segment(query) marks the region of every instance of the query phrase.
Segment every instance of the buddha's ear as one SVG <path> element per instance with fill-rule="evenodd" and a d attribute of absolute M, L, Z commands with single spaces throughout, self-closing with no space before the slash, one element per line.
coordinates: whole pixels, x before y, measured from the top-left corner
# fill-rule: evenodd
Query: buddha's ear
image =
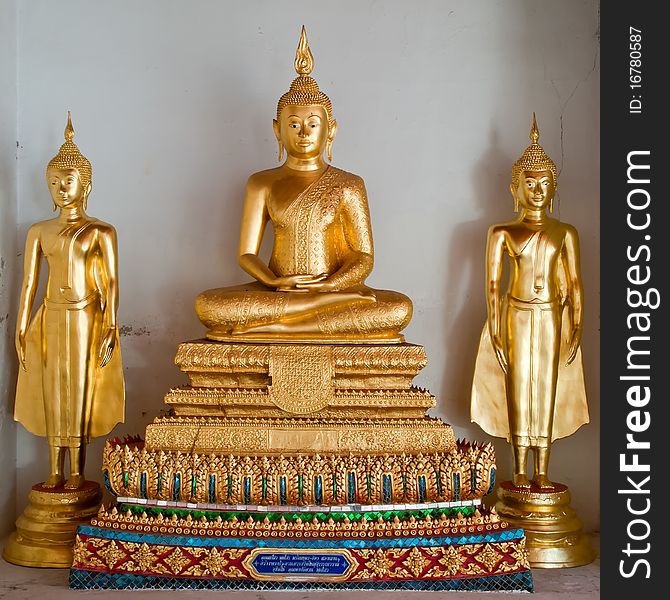
<path fill-rule="evenodd" d="M 337 129 L 338 125 L 336 120 L 334 119 L 331 121 L 329 121 L 328 140 L 332 143 L 335 138 L 337 133 Z"/>
<path fill-rule="evenodd" d="M 514 187 L 514 183 L 510 183 L 509 189 L 512 196 L 514 200 L 514 211 L 517 212 L 519 211 L 519 202 L 515 188 Z"/>
<path fill-rule="evenodd" d="M 277 120 L 273 118 L 273 128 L 275 135 L 276 138 L 278 142 L 281 142 L 279 124 Z"/>
<path fill-rule="evenodd" d="M 92 189 L 92 185 L 90 181 L 89 183 L 86 184 L 83 195 L 83 207 L 85 211 L 87 208 L 87 202 L 90 195 Z"/>

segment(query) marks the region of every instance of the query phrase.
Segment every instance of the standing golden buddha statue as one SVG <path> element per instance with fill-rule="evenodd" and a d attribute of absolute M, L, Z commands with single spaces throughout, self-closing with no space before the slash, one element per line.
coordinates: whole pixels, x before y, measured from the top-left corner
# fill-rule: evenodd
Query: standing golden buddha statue
<path fill-rule="evenodd" d="M 503 504 L 497 507 L 501 515 L 512 521 L 522 513 L 529 517 L 538 508 L 532 503 L 550 500 L 555 526 L 557 514 L 570 515 L 569 523 L 563 519 L 551 539 L 533 537 L 532 524 L 525 520 L 532 564 L 539 566 L 570 566 L 590 562 L 592 550 L 586 543 L 576 546 L 566 536 L 566 528 L 579 539 L 580 525 L 568 505 L 569 495 L 566 486 L 549 481 L 548 469 L 551 444 L 554 440 L 571 435 L 582 425 L 589 422 L 580 348 L 583 310 L 583 290 L 580 272 L 578 234 L 574 227 L 550 217 L 557 184 L 557 168 L 539 143 L 539 132 L 534 114 L 529 145 L 513 167 L 510 189 L 519 217 L 514 221 L 493 225 L 488 232 L 486 273 L 488 318 L 482 334 L 472 389 L 471 416 L 488 434 L 507 438 L 513 448 L 513 482 L 503 482 L 499 491 Z M 502 277 L 505 254 L 509 257 L 510 270 L 508 291 L 503 290 Z M 529 449 L 534 451 L 534 472 L 532 480 L 525 474 Z M 516 505 L 510 509 L 504 501 Z"/>
<path fill-rule="evenodd" d="M 73 141 L 74 131 L 69 112 L 64 142 L 57 155 L 47 164 L 46 179 L 58 217 L 33 224 L 27 233 L 23 276 L 16 334 L 16 348 L 20 364 L 14 416 L 30 433 L 47 437 L 50 473 L 46 481 L 33 487 L 30 496 L 30 506 L 17 522 L 18 538 L 14 537 L 5 551 L 5 558 L 15 563 L 39 566 L 68 566 L 77 522 L 93 515 L 102 497 L 98 483 L 84 480 L 85 448 L 90 438 L 105 435 L 124 418 L 124 385 L 118 336 L 117 317 L 118 298 L 116 233 L 114 227 L 86 214 L 85 210 L 91 190 L 92 168 Z M 31 319 L 42 259 L 46 260 L 49 272 L 43 303 Z M 64 464 L 67 453 L 69 457 L 69 477 L 65 476 Z"/>
<path fill-rule="evenodd" d="M 411 320 L 412 306 L 409 298 L 397 292 L 371 289 L 363 284 L 373 268 L 373 241 L 365 186 L 361 177 L 336 168 L 324 161 L 324 151 L 330 161 L 332 145 L 337 131 L 337 121 L 333 118 L 331 101 L 311 76 L 313 60 L 303 27 L 294 65 L 298 76 L 278 102 L 276 119 L 273 124 L 281 161 L 285 150 L 288 158 L 280 167 L 255 173 L 249 177 L 246 188 L 238 255 L 239 265 L 257 281 L 249 284 L 205 291 L 196 298 L 196 313 L 209 330 L 206 337 L 214 340 L 239 341 L 281 340 L 331 342 L 386 342 L 403 341 L 400 332 Z M 265 264 L 258 255 L 265 229 L 270 222 L 274 230 L 274 244 L 269 264 Z"/>

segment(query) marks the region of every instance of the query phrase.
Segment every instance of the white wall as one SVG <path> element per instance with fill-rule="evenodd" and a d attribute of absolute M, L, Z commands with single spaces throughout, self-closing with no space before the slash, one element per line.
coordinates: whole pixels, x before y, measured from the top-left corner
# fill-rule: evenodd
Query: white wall
<path fill-rule="evenodd" d="M 597 0 L 556 2 L 551 0 L 374 2 L 370 1 L 319 2 L 119 0 L 111 3 L 37 0 L 19 3 L 19 133 L 22 141 L 18 224 L 21 242 L 30 223 L 49 217 L 51 205 L 42 173 L 60 145 L 67 109 L 72 110 L 77 142 L 95 169 L 88 212 L 115 225 L 119 234 L 121 298 L 119 314 L 127 389 L 127 422 L 113 434 L 139 433 L 162 408 L 162 397 L 169 387 L 186 381 L 172 363 L 177 344 L 205 333 L 192 308 L 198 291 L 246 280 L 235 260 L 243 188 L 249 173 L 276 165 L 276 145 L 271 126 L 277 101 L 294 77 L 293 60 L 301 25 L 305 23 L 315 60 L 314 76 L 332 100 L 340 129 L 334 147 L 334 165 L 364 176 L 369 194 L 376 245 L 376 267 L 369 284 L 405 292 L 415 301 L 415 317 L 405 332 L 408 341 L 426 345 L 430 364 L 416 382 L 438 394 L 437 414 L 454 424 L 458 435 L 477 440 L 489 439 L 469 418 L 469 392 L 479 332 L 484 319 L 484 244 L 488 225 L 514 217 L 509 187 L 511 165 L 527 146 L 532 111 L 537 111 L 542 143 L 561 171 L 556 215 L 579 228 L 582 244 L 582 267 L 586 287 L 585 364 L 593 423 L 554 446 L 551 476 L 571 486 L 575 504 L 590 530 L 598 528 L 599 340 L 599 84 Z M 21 429 L 19 436 L 19 505 L 27 488 L 46 473 L 46 445 Z M 501 477 L 510 475 L 510 450 L 504 441 L 496 441 Z M 98 476 L 102 439 L 91 445 L 88 476 Z"/>
<path fill-rule="evenodd" d="M 18 274 L 16 262 L 17 147 L 17 67 L 16 0 L 0 0 L 0 79 L 2 86 L 0 97 L 0 470 L 0 539 L 14 527 L 16 484 L 15 466 L 16 462 L 16 428 L 12 418 L 13 400 L 16 372 L 16 357 L 14 349 L 15 310 L 16 304 L 15 292 Z"/>

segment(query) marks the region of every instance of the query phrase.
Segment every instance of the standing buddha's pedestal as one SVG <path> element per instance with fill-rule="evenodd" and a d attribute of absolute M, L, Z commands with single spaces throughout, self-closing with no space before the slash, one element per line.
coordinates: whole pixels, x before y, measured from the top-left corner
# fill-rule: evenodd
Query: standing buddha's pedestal
<path fill-rule="evenodd" d="M 458 442 L 450 426 L 425 414 L 436 398 L 412 382 L 426 363 L 424 347 L 406 343 L 400 332 L 411 319 L 412 301 L 400 293 L 365 286 L 374 259 L 367 196 L 361 178 L 324 163 L 337 129 L 329 100 L 310 76 L 312 59 L 303 30 L 295 62 L 298 76 L 279 103 L 275 127 L 281 155 L 289 154 L 283 166 L 251 175 L 247 184 L 238 257 L 241 267 L 255 279 L 254 283 L 205 291 L 196 299 L 196 312 L 208 330 L 207 338 L 180 344 L 175 362 L 189 377 L 189 385 L 170 390 L 164 399 L 171 412 L 148 425 L 144 442 L 108 440 L 102 465 L 107 486 L 118 498 L 115 507 L 102 510 L 91 526 L 79 528 L 70 582 L 75 588 L 329 589 L 533 589 L 521 529 L 512 528 L 480 502 L 494 487 L 495 467 L 493 446 Z M 274 227 L 275 241 L 269 265 L 257 256 L 266 224 Z"/>

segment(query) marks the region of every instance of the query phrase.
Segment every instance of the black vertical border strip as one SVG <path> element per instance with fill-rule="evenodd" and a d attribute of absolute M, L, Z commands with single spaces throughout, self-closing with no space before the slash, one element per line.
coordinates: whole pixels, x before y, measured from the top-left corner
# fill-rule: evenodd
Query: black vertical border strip
<path fill-rule="evenodd" d="M 661 487 L 668 476 L 666 466 L 670 452 L 670 421 L 667 407 L 670 340 L 663 316 L 670 299 L 667 282 L 670 262 L 667 197 L 662 181 L 669 169 L 667 116 L 670 112 L 670 96 L 664 96 L 663 84 L 670 79 L 670 33 L 660 10 L 664 4 L 642 0 L 623 2 L 609 0 L 601 3 L 601 414 L 601 598 L 670 598 L 670 559 L 666 502 Z M 642 30 L 642 87 L 636 90 L 630 87 L 630 27 Z M 650 450 L 627 449 L 628 419 L 635 410 L 648 411 L 650 422 L 648 430 L 633 433 L 636 440 L 651 442 Z M 628 184 L 627 174 L 629 152 L 649 150 L 649 157 L 640 155 L 636 162 L 650 164 L 649 184 Z M 660 295 L 660 306 L 656 309 L 631 307 L 627 297 L 629 289 L 644 293 L 655 287 Z M 650 355 L 636 357 L 636 362 L 649 364 L 651 369 L 633 371 L 628 368 L 629 337 L 647 335 L 651 340 L 634 342 L 636 348 L 649 350 Z M 648 386 L 651 394 L 650 402 L 644 407 L 630 406 L 626 392 L 634 385 Z M 647 210 L 630 210 L 627 195 L 636 188 L 644 188 L 652 198 Z M 651 329 L 645 333 L 627 324 L 629 314 L 647 311 L 651 320 Z M 650 267 L 651 279 L 645 286 L 629 282 L 629 267 L 640 266 L 642 275 Z M 637 453 L 640 464 L 649 464 L 649 472 L 627 472 L 619 465 L 623 453 L 630 464 Z M 637 232 L 626 224 L 629 213 L 634 222 L 643 223 L 648 213 L 651 220 L 648 228 Z M 621 381 L 622 375 L 649 374 L 650 382 Z M 630 103 L 636 95 L 642 102 L 642 114 L 630 114 Z M 645 243 L 650 248 L 650 259 L 644 250 L 635 261 L 630 259 Z M 635 490 L 628 477 L 646 492 L 633 494 L 624 491 Z M 644 511 L 649 506 L 648 513 L 635 515 L 630 510 Z M 644 198 L 644 194 L 633 194 L 636 201 Z M 637 171 L 639 178 L 644 178 L 643 171 Z"/>

